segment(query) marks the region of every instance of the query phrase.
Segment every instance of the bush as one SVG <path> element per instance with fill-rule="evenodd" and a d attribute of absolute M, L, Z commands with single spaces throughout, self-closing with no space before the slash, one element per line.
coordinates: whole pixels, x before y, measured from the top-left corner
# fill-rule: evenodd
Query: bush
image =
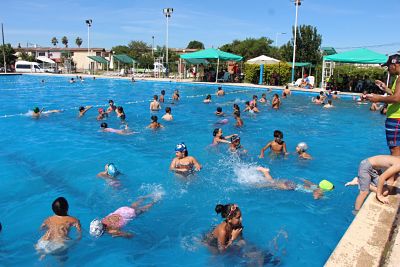
<path fill-rule="evenodd" d="M 263 79 L 266 84 L 270 84 L 270 81 L 274 73 L 279 75 L 279 85 L 285 84 L 289 82 L 291 77 L 291 67 L 287 62 L 282 62 L 277 64 L 264 65 Z M 245 63 L 244 68 L 245 82 L 256 84 L 258 84 L 259 81 L 260 65 L 255 64 L 251 64 Z"/>

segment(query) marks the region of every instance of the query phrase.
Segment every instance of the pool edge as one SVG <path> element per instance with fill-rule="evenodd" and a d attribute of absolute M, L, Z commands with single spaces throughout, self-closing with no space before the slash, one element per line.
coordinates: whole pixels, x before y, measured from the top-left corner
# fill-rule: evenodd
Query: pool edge
<path fill-rule="evenodd" d="M 394 234 L 397 222 L 396 219 L 400 205 L 400 198 L 396 195 L 389 196 L 390 204 L 386 205 L 381 204 L 375 199 L 376 193 L 371 193 L 368 197 L 363 206 L 348 228 L 325 264 L 324 267 L 343 266 L 358 266 L 362 267 L 377 266 L 382 266 L 388 260 L 398 253 L 400 249 L 400 245 L 393 244 L 392 238 L 400 239 L 400 233 Z M 400 259 L 392 259 L 398 263 Z M 399 186 L 400 182 L 399 180 L 396 185 Z"/>

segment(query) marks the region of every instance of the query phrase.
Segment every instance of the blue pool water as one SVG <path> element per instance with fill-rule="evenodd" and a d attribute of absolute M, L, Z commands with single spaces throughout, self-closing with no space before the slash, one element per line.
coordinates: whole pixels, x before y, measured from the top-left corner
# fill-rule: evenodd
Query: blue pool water
<path fill-rule="evenodd" d="M 261 113 L 255 116 L 242 114 L 245 126 L 241 129 L 234 128 L 232 116 L 227 124 L 222 126 L 225 134 L 240 133 L 242 145 L 249 151 L 248 156 L 239 160 L 227 153 L 227 147 L 220 145 L 217 149 L 209 147 L 217 119 L 214 114 L 216 106 L 222 106 L 225 112 L 231 114 L 234 101 L 244 108 L 244 102 L 256 94 L 260 97 L 265 89 L 223 86 L 228 95 L 218 98 L 214 95 L 217 86 L 156 82 L 131 82 L 124 80 L 105 79 L 87 80 L 83 83 L 69 84 L 67 77 L 44 77 L 45 83 L 40 82 L 43 76 L 0 77 L 0 92 L 2 101 L 0 111 L 0 168 L 2 172 L 0 191 L 0 222 L 4 225 L 0 237 L 0 266 L 53 266 L 65 261 L 65 266 L 145 266 L 243 266 L 250 260 L 231 254 L 220 256 L 212 255 L 200 242 L 203 235 L 222 220 L 214 211 L 215 204 L 236 202 L 242 210 L 245 239 L 260 250 L 273 254 L 271 261 L 280 266 L 322 266 L 353 219 L 352 210 L 357 188 L 345 188 L 344 183 L 356 176 L 359 162 L 369 156 L 388 152 L 386 148 L 383 125 L 384 117 L 378 113 L 369 112 L 368 105 L 358 105 L 349 99 L 335 101 L 336 108 L 327 110 L 310 103 L 311 94 L 295 93 L 284 101 L 280 111 L 261 106 Z M 65 196 L 69 202 L 71 215 L 80 219 L 83 229 L 83 239 L 70 247 L 66 259 L 49 256 L 41 261 L 33 246 L 43 233 L 38 230 L 42 221 L 52 214 L 51 203 L 58 196 Z M 133 239 L 113 238 L 107 234 L 96 240 L 87 233 L 91 219 L 103 217 L 121 206 L 128 205 L 139 196 L 154 192 L 163 193 L 163 199 L 149 211 L 128 224 L 125 230 L 135 232 Z M 323 199 L 316 201 L 307 193 L 256 188 L 251 184 L 260 177 L 253 171 L 256 165 L 269 166 L 274 177 L 285 178 L 298 182 L 303 177 L 316 183 L 325 178 L 335 183 L 335 190 L 326 194 Z M 140 133 L 128 136 L 99 132 L 99 123 L 96 119 L 98 106 L 106 107 L 108 99 L 114 99 L 116 104 L 124 107 L 130 128 Z M 167 90 L 165 95 L 170 98 L 174 89 L 180 89 L 182 100 L 177 104 L 171 105 L 174 122 L 162 122 L 166 127 L 158 132 L 144 128 L 150 123 L 149 100 L 163 89 Z M 306 141 L 313 161 L 301 161 L 293 153 L 286 159 L 257 158 L 260 150 L 272 137 L 274 129 L 282 129 L 289 152 L 294 152 L 297 142 Z M 195 156 L 203 166 L 202 170 L 186 180 L 176 176 L 168 170 L 176 143 L 186 142 L 190 155 Z M 107 162 L 114 162 L 123 173 L 120 177 L 121 186 L 117 189 L 96 176 Z M 43 117 L 38 120 L 24 115 L 35 106 L 51 109 L 64 109 L 63 113 Z M 77 119 L 77 108 L 82 105 L 95 105 L 82 119 Z M 120 128 L 120 121 L 113 115 L 107 121 L 110 127 Z M 205 96 L 213 93 L 213 102 L 208 104 L 201 103 Z M 267 98 L 272 99 L 272 93 L 267 93 Z"/>

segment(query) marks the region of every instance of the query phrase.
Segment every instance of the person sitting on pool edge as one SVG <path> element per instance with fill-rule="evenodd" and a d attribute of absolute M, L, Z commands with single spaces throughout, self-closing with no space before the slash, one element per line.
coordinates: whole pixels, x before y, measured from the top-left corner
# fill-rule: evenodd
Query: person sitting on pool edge
<path fill-rule="evenodd" d="M 171 113 L 171 109 L 170 107 L 166 107 L 165 109 L 165 113 L 162 117 L 163 120 L 168 121 L 172 121 L 173 119 L 173 117 Z"/>
<path fill-rule="evenodd" d="M 37 250 L 42 254 L 41 259 L 47 254 L 61 252 L 67 248 L 67 242 L 69 239 L 68 235 L 71 227 L 76 227 L 78 235 L 77 239 L 79 240 L 81 237 L 81 225 L 78 219 L 74 217 L 68 215 L 69 205 L 67 201 L 64 197 L 60 197 L 53 201 L 52 205 L 52 209 L 55 215 L 48 217 L 42 224 L 40 228 L 43 229 L 47 229 L 46 233 L 41 237 L 35 246 L 36 250 Z"/>
<path fill-rule="evenodd" d="M 358 184 L 359 188 L 359 193 L 356 199 L 355 204 L 355 212 L 359 211 L 364 201 L 367 197 L 371 191 L 376 192 L 376 197 L 378 201 L 385 204 L 389 203 L 387 195 L 389 194 L 389 190 L 394 184 L 398 174 L 400 171 L 400 158 L 396 156 L 386 155 L 378 155 L 362 160 L 360 163 L 358 171 L 358 177 L 355 177 L 352 181 L 345 184 L 346 186 Z M 388 188 L 384 188 L 385 182 L 387 182 Z M 382 169 L 386 170 L 382 173 L 380 172 Z"/>
<path fill-rule="evenodd" d="M 159 123 L 158 122 L 158 117 L 154 115 L 152 116 L 151 117 L 151 123 L 146 127 L 152 129 L 164 128 L 164 126 Z"/>
<path fill-rule="evenodd" d="M 296 151 L 301 159 L 312 159 L 311 155 L 307 153 L 306 152 L 308 148 L 308 145 L 304 142 L 300 142 L 296 147 Z"/>
<path fill-rule="evenodd" d="M 109 163 L 105 165 L 105 169 L 104 171 L 97 174 L 98 177 L 112 179 L 119 175 L 120 173 L 116 167 L 114 163 Z"/>
<path fill-rule="evenodd" d="M 213 140 L 212 145 L 218 145 L 220 143 L 230 143 L 229 139 L 238 134 L 233 134 L 225 137 L 224 138 L 223 133 L 221 128 L 215 128 L 213 132 L 213 136 L 214 136 Z"/>
<path fill-rule="evenodd" d="M 176 157 L 173 159 L 170 165 L 170 170 L 182 175 L 186 176 L 190 174 L 194 171 L 200 171 L 202 167 L 198 161 L 193 157 L 188 155 L 188 151 L 186 146 L 184 143 L 180 143 L 176 145 L 175 152 Z"/>
<path fill-rule="evenodd" d="M 224 252 L 230 247 L 234 244 L 241 246 L 245 244 L 242 235 L 243 226 L 242 225 L 242 217 L 241 211 L 237 204 L 228 204 L 224 205 L 218 204 L 215 208 L 216 213 L 221 215 L 224 221 L 214 228 L 211 232 L 207 234 L 204 240 L 205 244 L 211 249 L 216 252 Z"/>
<path fill-rule="evenodd" d="M 286 143 L 282 140 L 283 138 L 283 133 L 279 130 L 275 130 L 274 133 L 274 140 L 270 141 L 267 145 L 262 148 L 260 153 L 259 158 L 264 158 L 264 153 L 269 147 L 271 150 L 271 151 L 277 154 L 282 154 L 287 155 Z"/>
<path fill-rule="evenodd" d="M 334 185 L 330 182 L 326 180 L 320 181 L 318 185 L 311 182 L 303 178 L 303 184 L 297 184 L 292 181 L 284 179 L 275 179 L 270 175 L 270 171 L 268 168 L 260 167 L 255 168 L 262 173 L 266 179 L 266 183 L 258 184 L 257 187 L 262 188 L 272 188 L 282 190 L 293 190 L 300 191 L 308 193 L 312 193 L 315 200 L 322 198 L 324 194 L 324 191 L 330 191 L 334 189 Z"/>
<path fill-rule="evenodd" d="M 132 203 L 129 207 L 127 206 L 121 207 L 119 208 L 102 219 L 94 219 L 90 224 L 90 229 L 89 231 L 90 235 L 97 238 L 101 236 L 106 232 L 115 237 L 120 237 L 131 238 L 134 234 L 126 232 L 120 230 L 129 223 L 128 222 L 147 211 L 155 204 L 159 201 L 158 197 L 150 195 L 141 197 L 136 201 Z M 154 198 L 150 203 L 143 206 L 139 206 L 143 203 L 142 202 L 150 197 Z"/>
<path fill-rule="evenodd" d="M 123 129 L 119 129 L 109 128 L 107 123 L 103 122 L 100 126 L 103 132 L 107 132 L 114 133 L 122 135 L 129 135 L 134 133 L 129 129 L 127 124 L 125 124 L 125 128 Z"/>
<path fill-rule="evenodd" d="M 88 106 L 84 107 L 82 105 L 79 109 L 79 117 L 85 116 L 84 115 L 88 110 L 92 108 L 92 106 Z"/>

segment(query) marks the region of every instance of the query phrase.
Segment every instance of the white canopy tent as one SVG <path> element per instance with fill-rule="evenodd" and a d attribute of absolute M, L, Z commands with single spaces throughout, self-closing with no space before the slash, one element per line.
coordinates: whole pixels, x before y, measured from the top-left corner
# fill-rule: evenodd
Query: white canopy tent
<path fill-rule="evenodd" d="M 260 85 L 263 84 L 263 78 L 264 64 L 275 64 L 280 63 L 280 60 L 275 59 L 264 55 L 262 55 L 255 58 L 248 60 L 247 63 L 252 64 L 256 64 L 260 65 L 260 76 L 259 83 Z"/>
<path fill-rule="evenodd" d="M 49 58 L 44 56 L 38 56 L 37 59 L 38 60 L 42 62 L 48 63 L 51 64 L 55 64 L 56 62 Z"/>

